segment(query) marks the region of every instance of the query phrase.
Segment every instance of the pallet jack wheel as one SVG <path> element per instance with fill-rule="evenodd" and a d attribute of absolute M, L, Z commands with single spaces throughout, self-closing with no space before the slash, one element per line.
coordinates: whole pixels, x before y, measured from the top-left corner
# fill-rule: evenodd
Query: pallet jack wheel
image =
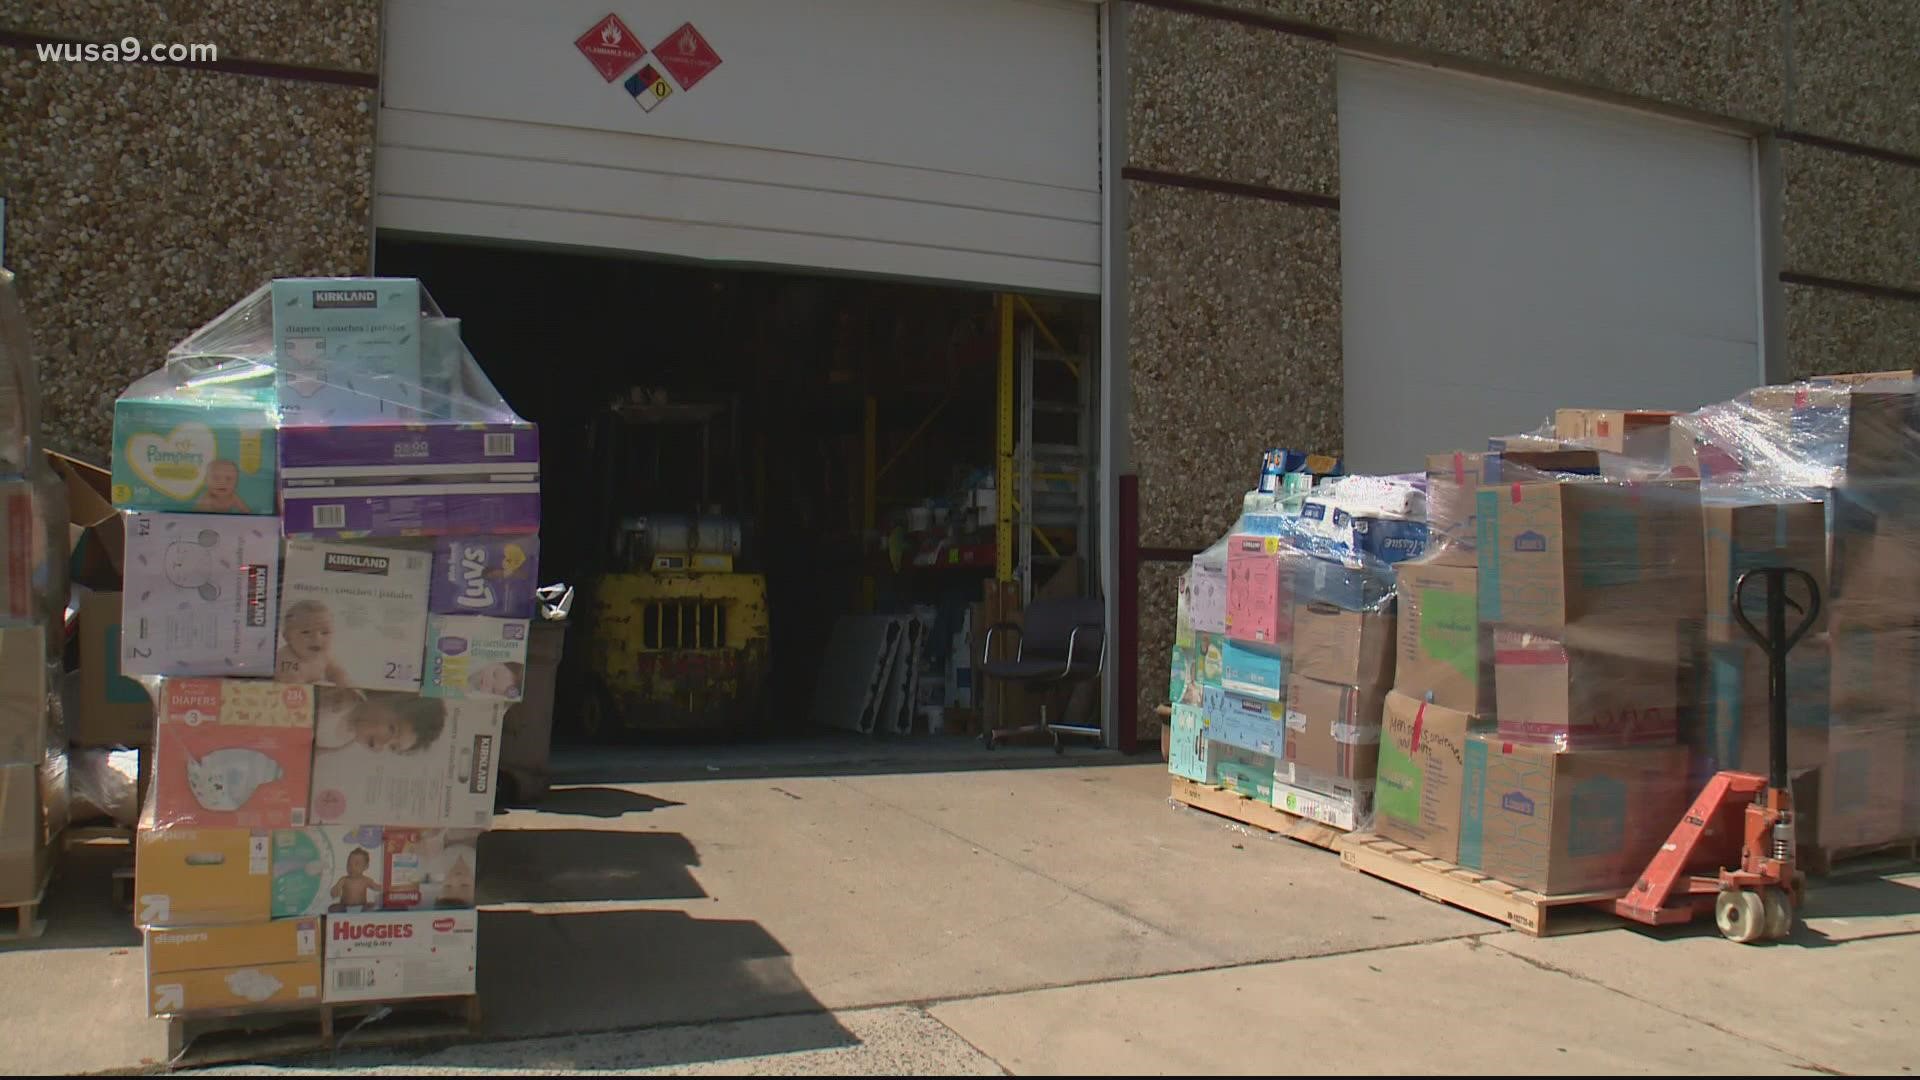
<path fill-rule="evenodd" d="M 982 733 L 981 740 L 984 746 L 987 750 L 991 750 L 995 749 L 996 745 L 993 731 L 990 729 Z"/>
<path fill-rule="evenodd" d="M 1752 943 L 1762 939 L 1767 929 L 1767 919 L 1765 905 L 1759 893 L 1750 890 L 1730 889 L 1717 894 L 1714 906 L 1715 921 L 1723 936 L 1738 943 Z"/>
<path fill-rule="evenodd" d="M 1784 888 L 1769 888 L 1762 893 L 1765 928 L 1765 938 L 1770 939 L 1784 939 L 1790 935 L 1794 918 L 1794 908 L 1791 895 Z"/>

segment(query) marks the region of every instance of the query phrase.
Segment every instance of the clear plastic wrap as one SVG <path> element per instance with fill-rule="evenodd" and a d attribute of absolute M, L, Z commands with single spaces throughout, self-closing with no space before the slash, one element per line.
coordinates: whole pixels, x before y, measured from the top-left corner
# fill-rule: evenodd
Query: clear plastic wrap
<path fill-rule="evenodd" d="M 0 474 L 17 474 L 26 471 L 35 459 L 40 411 L 37 365 L 31 346 L 31 336 L 12 272 L 0 267 Z"/>
<path fill-rule="evenodd" d="M 120 827 L 133 828 L 139 816 L 137 792 L 138 770 L 138 750 L 76 749 L 68 756 L 72 824 L 104 821 Z"/>

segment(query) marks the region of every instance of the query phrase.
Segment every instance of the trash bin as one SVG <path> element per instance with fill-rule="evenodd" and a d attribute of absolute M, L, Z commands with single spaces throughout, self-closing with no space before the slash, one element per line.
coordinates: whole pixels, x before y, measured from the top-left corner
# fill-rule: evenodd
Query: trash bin
<path fill-rule="evenodd" d="M 534 619 L 530 629 L 523 699 L 509 706 L 504 715 L 500 768 L 500 797 L 503 802 L 525 805 L 540 801 L 551 786 L 549 764 L 557 674 L 564 645 L 567 623 L 562 620 Z"/>

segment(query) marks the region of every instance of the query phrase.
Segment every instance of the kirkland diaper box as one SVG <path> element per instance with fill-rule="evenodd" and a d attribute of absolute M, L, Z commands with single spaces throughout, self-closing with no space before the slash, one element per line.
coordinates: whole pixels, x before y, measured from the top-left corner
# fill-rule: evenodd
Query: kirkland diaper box
<path fill-rule="evenodd" d="M 277 279 L 272 283 L 273 335 L 278 401 L 284 425 L 331 425 L 356 423 L 378 418 L 405 419 L 417 416 L 420 404 L 421 366 L 421 289 L 416 279 L 362 278 Z"/>
<path fill-rule="evenodd" d="M 267 829 L 305 826 L 314 725 L 314 693 L 309 686 L 258 680 L 175 678 L 162 683 L 152 787 L 157 827 Z"/>
<path fill-rule="evenodd" d="M 146 933 L 147 989 L 150 1016 L 162 1016 L 207 1010 L 321 1003 L 321 922 L 314 918 L 296 918 L 237 925 L 154 928 Z"/>
<path fill-rule="evenodd" d="M 364 737 L 351 739 L 321 738 L 313 755 L 311 822 L 320 824 L 378 821 L 389 827 L 487 828 L 492 822 L 503 706 L 493 702 L 434 699 L 415 694 L 370 692 L 355 704 L 345 723 Z"/>
<path fill-rule="evenodd" d="M 121 670 L 128 674 L 269 676 L 274 670 L 275 611 L 280 544 L 279 521 L 270 517 L 138 512 L 127 514 L 120 642 Z"/>
<path fill-rule="evenodd" d="M 442 539 L 435 548 L 433 578 L 429 609 L 432 614 L 489 616 L 508 619 L 530 619 L 537 610 L 538 536 L 465 536 Z"/>
<path fill-rule="evenodd" d="M 418 690 L 421 685 L 432 556 L 428 552 L 317 541 L 290 541 L 286 544 L 276 679 L 284 681 L 384 690 Z"/>
<path fill-rule="evenodd" d="M 271 902 L 273 917 L 379 910 L 386 896 L 386 859 L 383 829 L 379 826 L 347 826 L 343 825 L 276 830 L 272 834 L 271 868 L 272 880 Z"/>
<path fill-rule="evenodd" d="M 1170 737 L 1169 770 L 1173 775 L 1204 784 L 1208 779 L 1208 739 L 1210 724 L 1205 712 L 1199 705 L 1174 704 Z"/>
<path fill-rule="evenodd" d="M 507 414 L 495 422 L 377 423 L 335 427 L 286 427 L 280 431 L 283 519 L 288 536 L 342 538 L 463 535 L 532 535 L 540 528 L 538 429 Z"/>
<path fill-rule="evenodd" d="M 428 697 L 516 702 L 523 697 L 530 620 L 458 615 L 429 615 L 427 622 L 427 668 L 423 694 Z"/>
<path fill-rule="evenodd" d="M 119 509 L 215 514 L 268 515 L 276 513 L 276 411 L 271 371 L 262 365 L 229 364 L 190 374 L 183 365 L 171 365 L 137 380 L 114 404 L 111 501 Z"/>
<path fill-rule="evenodd" d="M 470 995 L 475 992 L 478 912 L 466 910 L 327 915 L 324 1001 L 329 1002 Z"/>

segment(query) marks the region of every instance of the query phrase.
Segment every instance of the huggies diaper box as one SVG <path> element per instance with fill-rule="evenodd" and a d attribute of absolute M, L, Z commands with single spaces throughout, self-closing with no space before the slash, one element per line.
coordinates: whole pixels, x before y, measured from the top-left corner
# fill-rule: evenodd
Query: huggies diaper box
<path fill-rule="evenodd" d="M 434 575 L 429 607 L 430 613 L 448 615 L 477 615 L 511 619 L 528 619 L 536 614 L 537 563 L 539 546 L 538 536 L 462 536 L 440 539 L 435 549 Z"/>
<path fill-rule="evenodd" d="M 111 501 L 119 509 L 270 516 L 276 512 L 276 410 L 271 371 L 262 365 L 229 363 L 189 374 L 185 365 L 171 364 L 136 381 L 114 404 Z"/>
<path fill-rule="evenodd" d="M 330 915 L 326 917 L 325 976 L 324 1001 L 332 1002 L 418 997 L 458 996 L 474 994 L 477 951 L 477 911 L 389 912 L 352 915 Z"/>
<path fill-rule="evenodd" d="M 175 678 L 164 681 L 157 719 L 154 793 L 155 821 L 161 827 L 263 829 L 298 827 L 306 824 L 314 725 L 314 692 L 310 686 L 255 680 Z"/>
<path fill-rule="evenodd" d="M 337 538 L 502 534 L 533 534 L 539 530 L 539 474 L 537 428 L 523 421 L 507 418 L 485 423 L 368 424 L 340 427 L 290 427 L 280 430 L 283 515 L 287 535 Z"/>
<path fill-rule="evenodd" d="M 427 669 L 422 693 L 429 697 L 507 701 L 519 701 L 523 696 L 530 620 L 489 618 L 481 616 L 429 615 L 427 639 Z"/>
<path fill-rule="evenodd" d="M 276 678 L 285 681 L 386 690 L 417 690 L 420 686 L 425 643 L 427 600 L 432 557 L 428 552 L 315 541 L 290 541 L 286 543 Z"/>
<path fill-rule="evenodd" d="M 412 694 L 334 690 L 320 708 L 323 715 L 313 757 L 311 820 L 316 824 L 378 821 L 390 828 L 419 827 L 487 828 L 492 822 L 503 705 L 480 701 L 451 701 Z"/>
<path fill-rule="evenodd" d="M 277 279 L 272 283 L 273 339 L 279 407 L 284 425 L 328 425 L 382 418 L 401 419 L 416 417 L 420 403 L 421 363 L 421 292 L 418 280 L 373 278 L 321 279 Z"/>
<path fill-rule="evenodd" d="M 274 670 L 276 582 L 280 550 L 279 519 L 220 515 L 135 512 L 126 515 L 124 586 L 120 637 L 121 669 L 127 674 L 178 675 L 270 675 Z"/>

